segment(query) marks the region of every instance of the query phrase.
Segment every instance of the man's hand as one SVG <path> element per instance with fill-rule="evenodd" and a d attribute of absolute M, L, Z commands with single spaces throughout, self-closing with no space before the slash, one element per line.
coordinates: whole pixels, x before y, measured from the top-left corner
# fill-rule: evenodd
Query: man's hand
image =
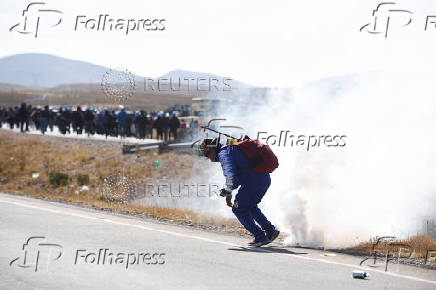
<path fill-rule="evenodd" d="M 229 193 L 231 196 L 231 192 L 228 191 L 224 188 L 220 190 L 220 196 L 222 197 L 226 197 Z"/>
<path fill-rule="evenodd" d="M 230 194 L 226 196 L 226 202 L 229 207 L 232 207 L 232 203 L 231 198 L 232 200 L 232 195 Z"/>
<path fill-rule="evenodd" d="M 232 201 L 231 203 L 232 195 L 231 191 L 229 191 L 224 188 L 220 190 L 220 196 L 225 197 L 226 197 L 226 204 L 230 207 L 232 207 Z"/>

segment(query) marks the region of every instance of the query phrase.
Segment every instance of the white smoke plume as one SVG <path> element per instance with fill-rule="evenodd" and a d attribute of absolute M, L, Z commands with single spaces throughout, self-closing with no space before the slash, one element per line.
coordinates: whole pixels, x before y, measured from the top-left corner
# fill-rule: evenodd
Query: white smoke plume
<path fill-rule="evenodd" d="M 344 147 L 328 147 L 324 145 L 312 147 L 290 145 L 289 140 L 285 147 L 270 144 L 279 159 L 280 166 L 272 175 L 272 184 L 260 206 L 272 221 L 278 224 L 282 231 L 288 234 L 288 243 L 314 246 L 337 247 L 349 245 L 376 235 L 393 235 L 405 237 L 419 233 L 425 218 L 435 218 L 436 175 L 436 151 L 434 131 L 436 120 L 435 82 L 426 74 L 406 74 L 379 72 L 338 77 L 317 82 L 292 90 L 271 90 L 267 103 L 250 113 L 243 107 L 226 114 L 227 123 L 244 127 L 252 138 L 256 138 L 259 131 L 264 131 L 271 135 L 279 135 L 281 131 L 290 131 L 290 135 L 346 135 Z"/>
<path fill-rule="evenodd" d="M 435 85 L 430 75 L 422 73 L 393 73 L 385 71 L 350 75 L 326 79 L 293 89 L 271 89 L 262 105 L 251 106 L 253 96 L 242 94 L 245 105 L 225 106 L 219 115 L 227 120 L 216 124 L 217 128 L 230 125 L 243 127 L 245 131 L 226 129 L 221 130 L 236 136 L 246 132 L 251 138 L 256 138 L 259 131 L 262 139 L 272 134 L 278 137 L 267 140 L 279 159 L 280 167 L 271 174 L 272 184 L 260 205 L 264 213 L 287 236 L 286 243 L 293 245 L 336 247 L 348 246 L 377 235 L 412 236 L 420 233 L 425 219 L 436 219 L 436 151 L 434 131 L 436 122 Z M 192 209 L 225 217 L 232 217 L 231 209 L 226 206 L 223 199 L 215 196 L 198 198 L 194 197 L 171 200 L 171 207 Z M 204 159 L 191 165 L 196 173 L 191 179 L 179 181 L 195 184 L 225 184 L 220 165 Z M 323 144 L 307 147 L 308 137 L 313 136 L 344 135 L 345 146 L 328 147 Z M 296 146 L 296 136 L 292 147 L 290 135 L 305 135 L 305 144 Z M 280 131 L 289 131 L 286 146 L 278 146 Z M 157 198 L 151 204 L 161 205 L 169 200 Z"/>

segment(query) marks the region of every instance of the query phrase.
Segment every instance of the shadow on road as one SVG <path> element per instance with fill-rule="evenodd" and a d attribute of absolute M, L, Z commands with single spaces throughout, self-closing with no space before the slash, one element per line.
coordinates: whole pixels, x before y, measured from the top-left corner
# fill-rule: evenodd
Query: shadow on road
<path fill-rule="evenodd" d="M 278 253 L 285 254 L 300 255 L 304 255 L 309 253 L 307 253 L 301 252 L 303 253 L 295 252 L 291 251 L 285 248 L 277 247 L 273 246 L 270 246 L 266 247 L 246 247 L 234 248 L 230 248 L 227 250 L 233 251 L 250 252 L 269 253 Z"/>

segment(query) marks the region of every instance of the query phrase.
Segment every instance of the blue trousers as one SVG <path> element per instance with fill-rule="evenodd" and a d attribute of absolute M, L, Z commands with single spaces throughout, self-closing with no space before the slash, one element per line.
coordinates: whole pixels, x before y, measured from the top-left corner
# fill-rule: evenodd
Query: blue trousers
<path fill-rule="evenodd" d="M 41 116 L 40 121 L 40 126 L 42 134 L 46 134 L 45 133 L 47 130 L 48 123 L 48 119 L 46 118 L 42 118 Z"/>
<path fill-rule="evenodd" d="M 257 239 L 262 238 L 266 235 L 264 234 L 270 235 L 275 231 L 275 227 L 271 223 L 260 210 L 258 206 L 270 185 L 270 180 L 268 177 L 267 181 L 261 184 L 242 184 L 236 196 L 232 209 L 233 212 L 243 226 Z"/>

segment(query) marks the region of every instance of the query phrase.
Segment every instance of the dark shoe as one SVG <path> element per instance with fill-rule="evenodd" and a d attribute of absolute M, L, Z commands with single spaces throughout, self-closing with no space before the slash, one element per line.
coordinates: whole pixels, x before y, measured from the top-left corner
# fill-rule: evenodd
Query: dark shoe
<path fill-rule="evenodd" d="M 279 230 L 275 230 L 272 234 L 268 235 L 267 236 L 269 240 L 268 244 L 269 243 L 273 242 L 278 236 L 279 236 L 280 232 Z"/>
<path fill-rule="evenodd" d="M 260 238 L 255 238 L 253 241 L 248 243 L 249 246 L 253 246 L 251 245 L 258 243 L 260 240 Z"/>
<path fill-rule="evenodd" d="M 270 242 L 268 238 L 269 237 L 264 236 L 260 238 L 259 237 L 259 241 L 250 245 L 253 247 L 260 247 L 269 243 Z"/>

